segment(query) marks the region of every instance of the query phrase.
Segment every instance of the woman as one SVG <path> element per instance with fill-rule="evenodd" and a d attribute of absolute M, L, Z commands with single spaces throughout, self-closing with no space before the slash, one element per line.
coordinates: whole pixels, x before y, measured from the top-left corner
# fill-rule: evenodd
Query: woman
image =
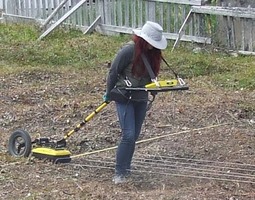
<path fill-rule="evenodd" d="M 151 78 L 142 58 L 142 54 L 147 59 L 155 76 L 157 76 L 159 72 L 161 59 L 161 51 L 167 47 L 167 39 L 162 35 L 163 30 L 161 26 L 155 22 L 147 21 L 142 28 L 133 30 L 134 35 L 132 42 L 127 44 L 119 50 L 112 64 L 108 74 L 106 92 L 104 96 L 104 101 L 112 101 L 111 92 L 113 88 L 138 87 L 143 87 L 147 84 L 152 82 Z M 148 94 L 147 92 L 137 92 L 136 90 L 134 98 L 128 98 L 125 102 L 115 99 L 118 116 L 122 132 L 122 137 L 117 149 L 116 156 L 115 176 L 114 176 L 113 180 L 116 184 L 125 182 L 125 178 L 130 174 L 132 157 L 135 149 L 135 143 L 139 136 L 146 113 Z"/>

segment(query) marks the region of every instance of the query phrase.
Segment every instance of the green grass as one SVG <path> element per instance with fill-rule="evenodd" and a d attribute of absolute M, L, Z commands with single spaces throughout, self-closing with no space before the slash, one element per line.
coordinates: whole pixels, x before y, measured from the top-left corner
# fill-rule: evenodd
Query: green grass
<path fill-rule="evenodd" d="M 231 55 L 221 52 L 202 51 L 199 53 L 192 53 L 192 51 L 185 47 L 181 47 L 173 51 L 173 53 L 167 51 L 167 57 L 169 62 L 171 66 L 175 67 L 178 72 L 187 78 L 192 78 L 202 76 L 206 76 L 210 78 L 214 81 L 214 84 L 218 86 L 236 89 L 255 89 L 255 61 L 254 56 L 242 56 L 234 57 Z"/>
<path fill-rule="evenodd" d="M 108 37 L 97 34 L 85 35 L 79 31 L 71 29 L 67 31 L 62 29 L 58 29 L 41 41 L 37 41 L 37 39 L 40 35 L 40 31 L 36 27 L 21 25 L 6 25 L 0 24 L 0 60 L 9 62 L 10 63 L 19 63 L 19 65 L 47 65 L 54 66 L 67 65 L 88 67 L 94 65 L 99 61 L 105 61 L 111 59 L 116 52 L 119 45 L 127 39 L 127 37 Z"/>
<path fill-rule="evenodd" d="M 0 61 L 1 73 L 8 72 L 13 72 L 32 67 L 41 68 L 53 68 L 60 67 L 80 69 L 97 67 L 111 61 L 119 48 L 122 45 L 130 40 L 130 35 L 112 36 L 105 36 L 95 33 L 89 35 L 85 35 L 80 31 L 72 29 L 65 30 L 61 28 L 54 31 L 41 41 L 36 41 L 41 33 L 38 27 L 30 25 L 12 24 L 0 24 Z M 190 44 L 182 44 L 171 53 L 173 41 L 169 41 L 169 47 L 162 53 L 173 69 L 179 73 L 184 78 L 198 78 L 201 76 L 205 76 L 211 79 L 215 85 L 228 88 L 241 89 L 255 89 L 255 65 L 254 56 L 242 56 L 234 57 L 222 52 L 213 52 L 209 50 L 194 53 L 190 47 Z M 165 64 L 162 68 L 166 69 Z"/>

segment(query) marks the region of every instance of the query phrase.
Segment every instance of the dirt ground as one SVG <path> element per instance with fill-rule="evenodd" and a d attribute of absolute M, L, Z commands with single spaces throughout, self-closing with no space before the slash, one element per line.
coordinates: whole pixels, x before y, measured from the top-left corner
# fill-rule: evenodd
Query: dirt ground
<path fill-rule="evenodd" d="M 250 200 L 255 199 L 255 162 L 254 158 L 255 142 L 255 111 L 251 108 L 255 101 L 255 91 L 235 90 L 226 90 L 222 88 L 213 86 L 208 78 L 186 80 L 190 88 L 186 91 L 178 91 L 158 94 L 151 108 L 148 112 L 136 150 L 133 162 L 132 174 L 127 183 L 119 185 L 112 184 L 112 177 L 114 172 L 115 152 L 120 136 L 120 131 L 113 101 L 83 127 L 80 131 L 71 136 L 68 142 L 68 148 L 72 153 L 72 161 L 68 164 L 53 164 L 49 162 L 32 158 L 15 158 L 8 155 L 8 140 L 12 132 L 18 129 L 26 130 L 34 140 L 39 134 L 44 137 L 60 138 L 79 123 L 101 103 L 105 85 L 106 68 L 88 71 L 60 70 L 49 70 L 39 69 L 31 71 L 24 70 L 17 74 L 1 75 L 0 100 L 0 128 L 1 132 L 0 149 L 0 199 L 62 199 L 107 199 L 185 200 L 196 199 L 221 200 Z"/>

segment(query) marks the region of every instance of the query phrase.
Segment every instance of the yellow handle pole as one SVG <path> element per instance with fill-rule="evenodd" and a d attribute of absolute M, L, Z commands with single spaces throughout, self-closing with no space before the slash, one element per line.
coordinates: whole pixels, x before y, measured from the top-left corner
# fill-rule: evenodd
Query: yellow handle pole
<path fill-rule="evenodd" d="M 72 134 L 76 132 L 89 121 L 98 113 L 104 108 L 106 107 L 109 102 L 105 102 L 105 101 L 101 104 L 90 114 L 79 124 L 72 130 L 70 131 L 66 134 L 65 133 L 64 139 L 66 139 L 72 135 Z"/>

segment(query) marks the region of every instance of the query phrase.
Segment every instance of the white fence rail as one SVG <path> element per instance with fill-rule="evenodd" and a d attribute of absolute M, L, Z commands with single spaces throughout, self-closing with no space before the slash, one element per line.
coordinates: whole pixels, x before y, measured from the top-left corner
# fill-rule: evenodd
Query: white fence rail
<path fill-rule="evenodd" d="M 43 37 L 50 33 L 54 28 L 63 23 L 78 27 L 89 32 L 88 28 L 94 27 L 98 24 L 97 31 L 104 33 L 131 33 L 132 28 L 140 27 L 148 20 L 156 21 L 163 26 L 165 36 L 169 39 L 177 40 L 178 38 L 184 41 L 189 41 L 201 43 L 210 43 L 220 39 L 224 44 L 226 48 L 241 51 L 255 52 L 255 34 L 254 9 L 246 10 L 244 9 L 239 12 L 238 8 L 234 11 L 224 7 L 216 10 L 212 7 L 201 6 L 203 0 L 3 0 L 4 18 L 6 19 L 11 18 L 12 20 L 19 18 L 41 21 L 49 29 L 44 29 Z M 187 14 L 191 15 L 187 21 Z M 180 28 L 182 30 L 180 38 Z"/>

